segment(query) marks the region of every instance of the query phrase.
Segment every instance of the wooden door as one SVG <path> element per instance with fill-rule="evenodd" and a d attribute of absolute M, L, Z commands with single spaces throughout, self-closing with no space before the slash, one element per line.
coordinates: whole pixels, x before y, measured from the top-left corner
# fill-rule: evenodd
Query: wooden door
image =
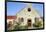
<path fill-rule="evenodd" d="M 28 23 L 28 27 L 31 27 L 31 19 L 28 19 L 27 22 Z"/>

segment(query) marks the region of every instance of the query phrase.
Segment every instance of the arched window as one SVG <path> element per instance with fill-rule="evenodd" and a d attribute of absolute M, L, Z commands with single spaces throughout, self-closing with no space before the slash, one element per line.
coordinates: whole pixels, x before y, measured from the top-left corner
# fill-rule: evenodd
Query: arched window
<path fill-rule="evenodd" d="M 38 22 L 39 20 L 39 18 L 35 17 L 35 22 Z"/>
<path fill-rule="evenodd" d="M 30 10 L 32 9 L 28 8 L 28 12 L 32 11 Z"/>
<path fill-rule="evenodd" d="M 25 20 L 22 18 L 18 18 L 19 23 L 20 22 L 23 22 Z"/>
<path fill-rule="evenodd" d="M 25 19 L 21 18 L 21 22 L 25 21 L 23 20 Z"/>
<path fill-rule="evenodd" d="M 8 28 L 12 26 L 12 21 L 9 21 L 8 26 Z"/>

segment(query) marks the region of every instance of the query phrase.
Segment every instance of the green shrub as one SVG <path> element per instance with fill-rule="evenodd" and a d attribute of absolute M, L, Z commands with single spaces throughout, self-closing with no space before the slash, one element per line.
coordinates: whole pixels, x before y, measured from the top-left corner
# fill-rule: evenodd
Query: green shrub
<path fill-rule="evenodd" d="M 38 21 L 34 23 L 33 26 L 36 27 L 41 27 L 42 26 L 42 22 L 40 21 Z"/>

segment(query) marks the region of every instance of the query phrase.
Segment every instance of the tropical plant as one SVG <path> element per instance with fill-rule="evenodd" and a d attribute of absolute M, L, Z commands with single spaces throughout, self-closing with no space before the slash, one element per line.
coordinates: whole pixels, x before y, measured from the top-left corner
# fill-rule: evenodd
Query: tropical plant
<path fill-rule="evenodd" d="M 34 23 L 33 26 L 36 27 L 41 27 L 42 26 L 42 22 L 40 21 L 38 21 Z"/>
<path fill-rule="evenodd" d="M 16 24 L 13 30 L 15 30 L 26 29 L 28 28 L 27 24 L 23 26 L 23 24 L 21 27 L 21 23 L 23 22 L 16 22 L 17 26 Z"/>

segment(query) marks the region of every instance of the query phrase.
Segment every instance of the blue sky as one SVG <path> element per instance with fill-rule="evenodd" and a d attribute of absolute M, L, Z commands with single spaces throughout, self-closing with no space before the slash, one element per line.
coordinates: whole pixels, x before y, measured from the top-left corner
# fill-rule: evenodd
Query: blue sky
<path fill-rule="evenodd" d="M 8 16 L 12 16 L 16 15 L 17 11 L 18 12 L 23 8 L 27 6 L 27 5 L 23 3 L 13 2 L 7 2 L 7 14 Z M 40 16 L 43 16 L 43 4 L 36 4 L 32 3 L 32 7 L 36 9 Z"/>

